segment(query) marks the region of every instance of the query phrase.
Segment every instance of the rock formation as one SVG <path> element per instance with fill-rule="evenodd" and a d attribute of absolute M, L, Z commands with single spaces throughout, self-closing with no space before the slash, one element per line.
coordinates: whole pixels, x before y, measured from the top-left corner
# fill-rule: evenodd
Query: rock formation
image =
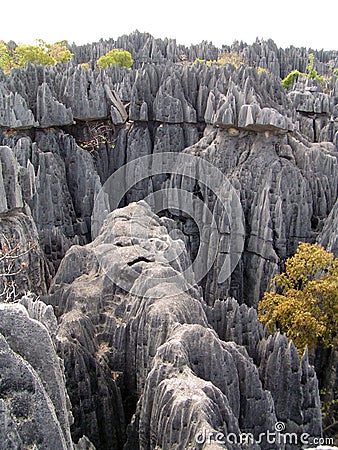
<path fill-rule="evenodd" d="M 0 340 L 1 350 L 0 355 L 1 379 L 0 383 L 1 401 L 1 423 L 0 440 L 2 448 L 57 448 L 67 450 L 75 448 L 91 448 L 84 445 L 86 440 L 90 446 L 89 441 L 84 438 L 79 446 L 74 446 L 71 438 L 70 427 L 73 420 L 70 410 L 70 405 L 65 385 L 62 360 L 57 356 L 54 343 L 57 326 L 57 321 L 51 307 L 42 302 L 26 296 L 17 304 L 0 304 Z"/>
<path fill-rule="evenodd" d="M 159 40 L 146 33 L 137 33 L 82 46 L 71 45 L 72 61 L 51 67 L 29 64 L 8 74 L 0 73 L 0 240 L 21 248 L 16 285 L 18 304 L 0 304 L 1 377 L 0 447 L 9 448 L 141 449 L 209 448 L 201 442 L 205 430 L 210 436 L 249 433 L 256 437 L 283 421 L 288 432 L 322 435 L 317 379 L 306 354 L 301 359 L 292 343 L 279 333 L 269 337 L 258 321 L 255 308 L 274 274 L 284 269 L 285 260 L 294 253 L 300 241 L 318 242 L 337 254 L 338 188 L 338 81 L 332 70 L 338 66 L 338 51 L 313 51 L 316 71 L 328 78 L 325 88 L 316 80 L 301 76 L 287 91 L 280 82 L 291 70 L 306 71 L 309 51 L 292 47 L 280 50 L 273 41 L 237 42 L 220 50 L 207 41 L 187 48 L 170 39 Z M 120 198 L 119 208 L 112 212 L 108 194 L 101 190 L 108 179 L 134 161 L 133 172 L 125 173 L 125 181 L 147 170 L 150 176 L 138 181 Z M 130 70 L 116 66 L 100 71 L 94 62 L 113 47 L 131 51 L 135 63 Z M 162 163 L 161 170 L 143 166 L 137 158 L 181 154 L 199 160 L 186 171 L 182 166 Z M 206 267 L 214 249 L 212 266 L 197 284 L 190 264 L 196 257 Z M 242 65 L 207 63 L 195 59 L 216 61 L 223 53 L 239 55 Z M 230 276 L 220 282 L 219 276 L 233 254 L 241 256 Z M 206 181 L 215 178 L 217 169 L 226 182 L 214 192 Z M 169 200 L 153 213 L 143 199 L 156 206 L 158 192 Z M 95 205 L 106 222 L 101 230 L 95 226 Z M 238 230 L 230 218 L 241 213 Z M 269 448 L 264 440 L 249 448 Z M 174 197 L 177 190 L 187 191 L 187 197 Z M 228 442 L 225 448 L 235 449 L 244 447 Z M 201 173 L 203 163 L 215 171 Z M 230 206 L 226 215 L 221 203 L 226 200 Z M 212 448 L 224 448 L 225 444 L 214 442 Z M 37 301 L 28 291 L 41 296 Z"/>
<path fill-rule="evenodd" d="M 91 243 L 84 247 L 72 247 L 62 262 L 46 301 L 55 307 L 59 320 L 57 335 L 59 351 L 65 363 L 66 380 L 75 419 L 76 437 L 86 433 L 98 448 L 120 448 L 123 437 L 123 409 L 130 414 L 130 402 L 139 402 L 128 435 L 126 449 L 171 448 L 193 448 L 195 436 L 206 427 L 211 432 L 236 433 L 249 432 L 258 437 L 263 430 L 272 429 L 277 419 L 285 421 L 293 432 L 319 434 L 321 423 L 316 378 L 306 359 L 301 363 L 294 347 L 283 337 L 265 338 L 254 311 L 241 308 L 245 315 L 238 316 L 237 325 L 228 312 L 229 308 L 239 311 L 238 303 L 234 300 L 219 303 L 213 308 L 206 306 L 197 286 L 187 284 L 182 274 L 189 262 L 186 252 L 182 252 L 182 241 L 171 238 L 167 230 L 174 228 L 174 222 L 156 217 L 145 203 L 141 202 L 113 212 L 108 217 L 100 235 Z M 93 389 L 101 395 L 87 396 L 88 409 L 77 410 L 81 395 Z M 282 370 L 276 372 L 274 358 L 278 355 Z M 209 324 L 226 332 L 219 338 Z M 111 402 L 102 404 L 104 392 L 109 393 Z M 276 377 L 287 390 L 275 389 Z M 219 325 L 217 317 L 229 322 L 228 327 Z M 246 344 L 254 360 L 250 358 L 245 347 L 239 344 Z M 284 407 L 291 404 L 289 398 L 293 399 L 295 407 Z M 95 424 L 101 432 L 95 436 Z M 219 306 L 225 307 L 220 314 Z M 179 256 L 168 260 L 174 254 Z"/>

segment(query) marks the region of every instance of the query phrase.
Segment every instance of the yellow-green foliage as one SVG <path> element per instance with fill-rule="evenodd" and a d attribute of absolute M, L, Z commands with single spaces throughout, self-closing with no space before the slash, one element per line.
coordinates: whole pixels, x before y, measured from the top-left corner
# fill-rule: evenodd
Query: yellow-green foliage
<path fill-rule="evenodd" d="M 80 66 L 85 69 L 88 70 L 90 69 L 90 66 L 88 62 L 83 62 L 85 63 L 81 63 Z"/>
<path fill-rule="evenodd" d="M 13 57 L 14 67 L 21 67 L 25 66 L 26 62 L 29 61 L 32 63 L 35 63 L 43 65 L 54 65 L 56 61 L 46 52 L 40 46 L 26 45 L 20 45 L 15 49 L 13 53 Z"/>
<path fill-rule="evenodd" d="M 231 52 L 227 52 L 223 53 L 221 57 L 217 61 L 219 65 L 231 64 L 235 67 L 238 68 L 242 65 L 246 63 L 245 62 L 243 55 L 239 53 L 234 51 L 229 51 Z"/>
<path fill-rule="evenodd" d="M 240 53 L 233 51 L 229 51 L 231 52 L 226 52 L 222 54 L 220 58 L 216 60 L 205 60 L 198 58 L 195 59 L 194 64 L 201 64 L 205 63 L 208 67 L 212 64 L 217 64 L 221 66 L 225 65 L 226 64 L 232 64 L 236 69 L 240 67 L 241 65 L 245 64 L 245 61 L 243 57 Z"/>
<path fill-rule="evenodd" d="M 287 89 L 293 85 L 294 81 L 296 81 L 301 74 L 302 73 L 297 70 L 295 70 L 291 72 L 282 80 L 282 83 L 283 87 Z"/>
<path fill-rule="evenodd" d="M 4 70 L 5 72 L 9 72 L 12 66 L 12 59 L 10 51 L 8 47 L 4 41 L 0 41 L 0 68 Z"/>
<path fill-rule="evenodd" d="M 265 323 L 271 332 L 280 329 L 293 341 L 301 354 L 307 345 L 313 348 L 320 342 L 327 347 L 335 346 L 337 342 L 338 302 L 338 260 L 333 254 L 326 252 L 324 248 L 317 244 L 300 243 L 295 255 L 287 260 L 285 273 L 275 276 L 272 282 L 273 290 L 265 293 L 258 306 L 258 316 L 261 322 Z"/>
<path fill-rule="evenodd" d="M 70 51 L 66 46 L 67 42 L 65 41 L 59 41 L 61 42 L 57 42 L 54 44 L 45 44 L 46 48 L 46 50 L 51 57 L 57 62 L 66 63 L 70 60 L 73 55 Z"/>
<path fill-rule="evenodd" d="M 97 60 L 97 64 L 100 69 L 103 69 L 113 65 L 118 65 L 122 67 L 127 67 L 128 69 L 132 66 L 133 62 L 133 59 L 131 53 L 125 50 L 118 49 L 114 49 L 110 51 L 106 54 L 107 55 L 102 56 Z"/>
<path fill-rule="evenodd" d="M 44 65 L 53 65 L 58 62 L 67 63 L 73 55 L 67 47 L 65 41 L 58 42 L 54 44 L 48 44 L 41 40 L 37 40 L 37 45 L 26 45 L 22 44 L 17 46 L 14 50 L 9 49 L 9 48 L 5 42 L 0 41 L 0 66 L 6 73 L 10 71 L 11 68 L 22 67 L 28 62 Z"/>
<path fill-rule="evenodd" d="M 300 72 L 297 70 L 295 70 L 291 72 L 282 80 L 282 86 L 287 89 L 293 86 L 294 81 L 298 79 L 299 75 L 302 75 L 312 79 L 315 79 L 320 82 L 324 89 L 325 87 L 325 79 L 322 75 L 321 77 L 314 68 L 314 60 L 315 58 L 313 53 L 308 54 L 308 64 L 306 68 L 306 72 L 304 73 Z"/>

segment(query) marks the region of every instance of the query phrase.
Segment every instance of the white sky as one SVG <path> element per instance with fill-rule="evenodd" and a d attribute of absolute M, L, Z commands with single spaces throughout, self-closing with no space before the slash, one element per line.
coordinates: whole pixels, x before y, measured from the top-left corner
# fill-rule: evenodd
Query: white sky
<path fill-rule="evenodd" d="M 338 18 L 338 0 L 329 0 L 310 2 L 310 0 L 283 0 L 276 2 L 272 0 L 208 0 L 204 1 L 178 0 L 107 0 L 59 0 L 49 3 L 44 0 L 18 0 L 14 2 L 3 0 L 0 10 L 1 17 L 0 40 L 8 41 L 13 40 L 17 43 L 34 43 L 35 39 L 40 38 L 51 43 L 65 39 L 72 43 L 81 44 L 120 36 L 136 30 L 149 32 L 156 38 L 176 38 L 177 42 L 188 45 L 198 43 L 204 40 L 211 41 L 218 46 L 225 44 L 230 45 L 236 39 L 252 44 L 257 37 L 266 39 L 272 38 L 280 48 L 291 45 L 317 49 L 338 50 L 337 24 Z"/>

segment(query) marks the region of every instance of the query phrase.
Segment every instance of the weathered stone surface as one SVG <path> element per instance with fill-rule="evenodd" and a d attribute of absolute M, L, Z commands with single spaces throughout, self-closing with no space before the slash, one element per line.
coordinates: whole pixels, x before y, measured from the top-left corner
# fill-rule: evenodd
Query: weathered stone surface
<path fill-rule="evenodd" d="M 292 342 L 288 344 L 287 337 L 277 334 L 260 342 L 259 354 L 260 358 L 260 363 L 259 367 L 261 379 L 264 387 L 271 392 L 274 401 L 276 413 L 279 420 L 286 424 L 286 428 L 292 432 L 297 429 L 300 423 L 302 423 L 304 432 L 308 432 L 310 427 L 313 434 L 318 436 L 321 432 L 322 421 L 321 414 L 318 413 L 319 400 L 316 391 L 318 391 L 318 385 L 313 368 L 309 366 L 307 355 L 304 356 L 301 365 L 297 351 Z M 309 385 L 313 388 L 309 392 Z"/>
<path fill-rule="evenodd" d="M 327 251 L 332 252 L 337 256 L 338 254 L 338 225 L 337 227 L 338 221 L 338 202 L 337 200 L 329 215 L 325 222 L 323 229 L 320 234 L 318 238 L 318 242 L 325 247 Z"/>
<path fill-rule="evenodd" d="M 226 433 L 252 432 L 256 436 L 267 429 L 271 429 L 278 418 L 275 402 L 282 404 L 281 396 L 290 395 L 301 396 L 303 387 L 317 404 L 309 421 L 303 422 L 296 413 L 299 409 L 291 409 L 288 418 L 297 434 L 310 427 L 313 434 L 320 431 L 318 390 L 315 384 L 292 383 L 287 393 L 278 391 L 268 392 L 260 378 L 260 366 L 264 374 L 263 378 L 271 383 L 276 376 L 268 362 L 269 352 L 279 353 L 279 344 L 271 344 L 265 353 L 258 350 L 260 343 L 265 342 L 254 311 L 241 307 L 242 315 L 230 316 L 225 338 L 243 339 L 242 343 L 260 359 L 260 365 L 256 366 L 243 347 L 234 343 L 222 341 L 209 326 L 207 317 L 214 324 L 220 314 L 220 307 L 207 307 L 207 316 L 203 309 L 204 304 L 199 290 L 192 279 L 182 275 L 190 263 L 181 240 L 169 236 L 168 231 L 173 229 L 175 222 L 158 218 L 143 201 L 113 212 L 108 216 L 99 236 L 85 247 L 73 247 L 66 255 L 55 278 L 47 301 L 56 307 L 60 323 L 57 335 L 59 350 L 65 362 L 67 385 L 73 407 L 75 436 L 85 434 L 100 448 L 120 448 L 123 438 L 121 418 L 122 405 L 130 420 L 130 405 L 139 402 L 128 435 L 126 449 L 171 448 L 193 448 L 196 434 L 204 429 Z M 101 394 L 103 387 L 115 402 L 115 407 L 100 404 L 100 396 L 88 399 L 88 413 L 81 404 L 80 400 L 98 381 Z M 298 375 L 302 373 L 301 363 L 292 352 L 292 366 Z M 281 354 L 281 365 L 290 360 L 288 352 Z M 239 311 L 237 302 L 233 301 L 227 306 Z M 286 367 L 282 379 L 288 381 L 289 373 Z M 117 386 L 111 378 L 111 372 L 116 374 Z M 74 366 L 78 368 L 76 373 L 72 370 Z M 254 448 L 267 448 L 263 445 Z"/>
<path fill-rule="evenodd" d="M 247 83 L 243 86 L 244 91 L 239 87 L 241 86 L 230 81 L 227 91 L 223 93 L 216 90 L 210 92 L 206 109 L 205 118 L 206 122 L 223 127 L 236 127 L 256 131 L 260 131 L 273 130 L 283 132 L 293 129 L 292 123 L 285 114 L 282 114 L 277 110 L 273 108 L 261 107 L 252 87 Z"/>
<path fill-rule="evenodd" d="M 46 448 L 50 447 L 64 449 L 73 449 L 70 433 L 71 416 L 69 416 L 69 407 L 62 370 L 52 342 L 47 330 L 39 321 L 30 319 L 26 310 L 22 305 L 2 304 L 0 318 L 1 366 L 1 392 L 6 414 L 10 425 L 8 430 L 4 429 L 5 435 L 1 443 L 17 441 L 25 447 L 36 445 Z"/>
<path fill-rule="evenodd" d="M 240 66 L 194 63 L 195 59 L 216 60 L 222 52 L 208 42 L 186 47 L 168 39 L 155 39 L 147 33 L 135 32 L 128 36 L 83 46 L 70 46 L 75 55 L 71 64 L 46 67 L 30 64 L 7 75 L 0 73 L 0 198 L 0 232 L 13 233 L 26 249 L 29 242 L 39 239 L 45 254 L 38 248 L 27 256 L 28 271 L 23 271 L 17 279 L 20 292 L 31 289 L 42 295 L 69 247 L 46 301 L 54 306 L 59 320 L 57 328 L 50 308 L 27 299 L 22 302 L 33 320 L 39 320 L 52 337 L 65 364 L 67 387 L 72 400 L 75 422 L 72 431 L 78 449 L 94 448 L 83 435 L 85 431 L 98 448 L 122 448 L 126 440 L 126 423 L 130 423 L 126 448 L 192 448 L 195 434 L 202 426 L 212 431 L 257 432 L 277 419 L 286 422 L 290 431 L 320 434 L 317 381 L 305 355 L 301 362 L 293 347 L 280 336 L 266 337 L 257 321 L 255 311 L 244 304 L 255 306 L 273 275 L 282 268 L 286 258 L 294 253 L 299 241 L 317 241 L 336 252 L 337 198 L 338 81 L 333 77 L 324 93 L 318 82 L 300 77 L 289 95 L 280 82 L 291 70 L 305 71 L 308 61 L 307 49 L 280 49 L 271 41 L 257 41 L 252 45 L 237 42 L 222 51 L 236 51 L 245 62 Z M 241 200 L 245 221 L 245 248 L 238 266 L 225 283 L 217 283 L 219 271 L 229 250 L 229 225 L 215 197 L 197 181 L 186 180 L 166 173 L 138 183 L 123 200 L 126 204 L 164 187 L 184 187 L 207 203 L 222 231 L 219 241 L 209 242 L 191 218 L 179 210 L 169 212 L 175 222 L 154 216 L 142 203 L 113 213 L 98 239 L 88 246 L 73 246 L 90 242 L 92 205 L 101 185 L 115 170 L 142 155 L 184 151 L 204 158 L 230 179 Z M 217 249 L 215 265 L 198 287 L 183 271 L 201 247 L 206 261 L 212 242 Z M 0 440 L 8 446 L 24 446 L 26 437 L 12 416 L 12 410 L 2 397 Z M 95 66 L 96 59 L 114 47 L 130 50 L 135 62 L 130 70 L 116 66 L 100 71 Z M 337 65 L 337 52 L 314 52 L 316 71 L 329 76 Z M 45 424 L 53 407 L 45 409 L 47 391 L 44 385 L 38 392 L 44 392 L 35 403 L 45 415 L 40 424 Z M 132 293 L 111 281 L 112 270 Z M 19 370 L 31 375 L 30 362 L 24 361 Z M 95 256 L 105 257 L 105 272 Z M 6 361 L 17 357 L 6 348 Z M 55 417 L 50 432 L 58 427 Z M 221 299 L 230 295 L 240 301 Z M 45 255 L 50 263 L 48 271 L 45 267 Z M 169 262 L 167 251 L 176 257 Z M 89 61 L 89 68 L 77 65 Z M 130 236 L 130 224 L 137 235 Z M 32 440 L 40 437 L 32 430 Z M 227 363 L 222 365 L 215 352 Z"/>
<path fill-rule="evenodd" d="M 15 277 L 15 291 L 18 296 L 27 291 L 35 292 L 37 294 L 45 294 L 50 278 L 46 260 L 42 249 L 39 244 L 39 237 L 37 229 L 33 219 L 29 211 L 13 211 L 0 217 L 0 239 L 1 245 L 7 245 L 8 249 L 12 249 L 12 255 L 17 256 L 13 268 L 13 272 L 19 272 Z M 1 262 L 1 267 L 2 273 L 7 273 L 6 260 Z M 3 286 L 3 282 L 1 279 L 1 293 Z"/>
<path fill-rule="evenodd" d="M 3 85 L 0 85 L 0 127 L 10 128 L 14 129 L 27 128 L 32 127 L 38 125 L 34 118 L 33 112 L 29 109 L 25 100 L 20 94 L 16 92 L 14 93 L 5 89 Z"/>
<path fill-rule="evenodd" d="M 0 192 L 6 193 L 1 198 L 0 205 L 3 212 L 20 210 L 25 213 L 24 209 L 29 205 L 28 215 L 30 220 L 34 219 L 35 223 L 33 229 L 37 228 L 41 247 L 44 251 L 49 263 L 49 271 L 53 275 L 61 260 L 68 249 L 73 243 L 77 244 L 87 242 L 90 236 L 91 216 L 95 196 L 101 187 L 101 182 L 92 157 L 88 152 L 77 145 L 73 138 L 61 132 L 52 131 L 36 131 L 35 143 L 27 136 L 17 138 L 15 134 L 8 137 L 7 143 L 13 148 L 5 146 L 0 149 L 1 170 L 0 175 Z"/>
<path fill-rule="evenodd" d="M 47 127 L 68 125 L 73 123 L 73 116 L 71 110 L 67 108 L 61 103 L 54 99 L 50 90 L 47 83 L 44 82 L 38 89 L 37 96 L 37 118 L 41 127 Z"/>
<path fill-rule="evenodd" d="M 1 213 L 6 212 L 10 210 L 23 208 L 23 204 L 21 188 L 19 182 L 19 166 L 13 154 L 12 150 L 8 147 L 3 147 L 3 145 L 0 149 L 0 159 L 1 163 L 0 178 L 0 187 L 2 194 L 1 202 L 2 204 Z"/>
<path fill-rule="evenodd" d="M 258 358 L 257 346 L 265 336 L 263 326 L 258 322 L 256 309 L 247 307 L 245 304 L 239 305 L 237 301 L 229 297 L 226 301 L 216 300 L 213 307 L 207 306 L 206 313 L 209 323 L 217 333 L 220 339 L 224 341 L 232 341 L 245 347 L 249 355 L 257 362 Z"/>
<path fill-rule="evenodd" d="M 38 242 L 39 238 L 36 226 L 30 210 L 24 201 L 25 197 L 28 199 L 34 190 L 35 180 L 29 164 L 26 169 L 19 165 L 12 150 L 8 146 L 0 148 L 0 192 L 1 196 L 0 225 L 0 235 L 1 247 L 5 245 L 10 256 L 15 256 L 14 264 L 11 271 L 8 267 L 9 260 L 1 259 L 1 269 L 2 273 L 18 272 L 15 278 L 16 284 L 15 289 L 17 296 L 27 290 L 31 290 L 39 294 L 45 293 L 47 289 L 48 272 L 44 255 Z M 1 291 L 2 293 L 3 281 L 1 278 Z"/>
<path fill-rule="evenodd" d="M 185 151 L 203 158 L 222 170 L 240 194 L 246 225 L 246 242 L 241 261 L 232 275 L 224 284 L 217 284 L 217 277 L 225 256 L 220 252 L 216 263 L 206 278 L 204 285 L 205 300 L 212 303 L 217 296 L 223 298 L 232 295 L 241 301 L 255 306 L 268 286 L 269 280 L 278 270 L 280 263 L 293 254 L 300 241 L 314 241 L 320 230 L 323 222 L 335 204 L 337 193 L 337 158 L 335 152 L 329 149 L 325 143 L 313 144 L 302 143 L 294 136 L 284 136 L 269 132 L 255 134 L 243 132 L 233 133 L 232 129 L 227 130 L 219 129 L 217 132 L 213 128 L 205 130 L 205 138 Z M 215 220 L 220 221 L 219 212 L 215 209 L 214 198 L 204 194 L 204 198 L 208 198 L 208 206 L 214 213 Z M 198 244 L 200 239 L 196 229 L 189 239 Z M 185 185 L 193 192 L 194 183 Z M 176 187 L 175 176 L 171 183 L 172 187 Z M 177 221 L 182 220 L 177 212 Z"/>
<path fill-rule="evenodd" d="M 206 312 L 209 322 L 217 332 L 220 338 L 225 341 L 231 341 L 244 346 L 255 363 L 259 368 L 259 376 L 264 388 L 270 392 L 274 400 L 275 410 L 278 419 L 286 424 L 286 429 L 295 431 L 302 422 L 304 432 L 308 431 L 307 425 L 311 422 L 312 432 L 319 436 L 321 432 L 321 416 L 318 410 L 318 386 L 314 371 L 309 365 L 307 352 L 301 360 L 293 343 L 288 343 L 286 337 L 278 333 L 269 337 L 257 319 L 257 310 L 248 307 L 244 304 L 240 305 L 233 298 L 225 301 L 216 301 L 214 307 L 206 307 Z"/>

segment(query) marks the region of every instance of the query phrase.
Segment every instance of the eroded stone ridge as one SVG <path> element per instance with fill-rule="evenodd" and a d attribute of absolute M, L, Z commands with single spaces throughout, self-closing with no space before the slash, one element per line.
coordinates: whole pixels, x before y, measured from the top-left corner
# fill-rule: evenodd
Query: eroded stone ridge
<path fill-rule="evenodd" d="M 221 51 L 208 42 L 186 48 L 169 39 L 157 40 L 148 34 L 136 32 L 128 36 L 84 46 L 71 46 L 74 58 L 69 64 L 46 67 L 29 64 L 6 75 L 0 72 L 0 234 L 11 237 L 13 245 L 20 241 L 24 252 L 33 243 L 39 243 L 22 258 L 27 268 L 17 276 L 17 292 L 34 291 L 45 303 L 26 296 L 19 304 L 0 306 L 1 359 L 0 440 L 6 447 L 50 445 L 54 448 L 107 449 L 204 448 L 194 439 L 201 430 L 226 434 L 246 432 L 258 435 L 282 421 L 290 432 L 321 435 L 321 424 L 317 380 L 306 353 L 301 361 L 294 346 L 281 335 L 267 336 L 258 322 L 255 308 L 273 275 L 283 269 L 284 260 L 293 254 L 300 241 L 319 242 L 329 250 L 337 253 L 338 188 L 337 150 L 338 80 L 333 78 L 325 90 L 318 81 L 300 76 L 287 93 L 280 82 L 293 68 L 305 73 L 309 55 L 305 49 L 280 49 L 271 41 L 257 41 L 252 45 L 237 42 L 223 50 L 239 53 L 245 63 L 239 66 L 198 63 L 194 59 L 217 60 Z M 229 224 L 218 200 L 203 184 L 197 169 L 193 180 L 167 173 L 141 181 L 126 194 L 120 206 L 130 205 L 112 212 L 96 239 L 91 243 L 91 215 L 99 190 L 112 173 L 137 157 L 167 152 L 186 152 L 216 166 L 230 181 L 242 205 L 245 230 L 245 246 L 237 268 L 224 283 L 217 283 L 219 272 L 229 251 Z M 209 242 L 181 206 L 165 212 L 171 219 L 157 217 L 142 200 L 148 195 L 166 188 L 182 188 L 207 205 L 221 230 L 214 266 L 197 287 L 191 272 L 182 275 L 201 248 L 206 261 Z M 129 70 L 115 66 L 100 72 L 94 62 L 112 48 L 124 48 L 132 52 L 135 65 Z M 317 72 L 326 75 L 337 65 L 337 52 L 314 52 Z M 68 395 L 72 403 L 72 424 Z M 242 448 L 231 443 L 228 449 Z M 269 448 L 263 444 L 251 448 Z"/>
<path fill-rule="evenodd" d="M 254 312 L 238 306 L 235 300 L 216 303 L 215 307 L 206 307 L 198 287 L 187 283 L 181 274 L 189 262 L 181 240 L 170 237 L 168 231 L 175 225 L 167 219 L 159 219 L 143 201 L 110 213 L 100 235 L 89 245 L 71 248 L 62 262 L 47 299 L 58 310 L 59 324 L 57 335 L 60 353 L 64 359 L 67 385 L 73 407 L 76 435 L 86 434 L 100 448 L 120 448 L 123 438 L 123 411 L 130 414 L 130 402 L 138 402 L 125 448 L 194 448 L 196 434 L 202 429 L 227 433 L 251 432 L 255 435 L 272 428 L 277 419 L 284 420 L 296 432 L 320 433 L 321 421 L 316 378 L 306 359 L 301 363 L 294 347 L 283 338 L 266 339 Z M 296 405 L 285 413 L 283 406 L 286 397 L 294 399 Z M 111 403 L 101 404 L 102 388 L 115 400 Z M 119 288 L 113 281 L 117 273 L 117 280 L 124 279 L 129 290 Z M 279 354 L 281 369 L 276 373 L 271 360 Z M 289 386 L 287 390 L 276 390 L 276 376 L 281 384 Z M 80 400 L 84 394 L 87 398 L 88 412 L 81 405 Z M 210 325 L 225 332 L 221 340 Z M 87 396 L 94 385 L 101 395 Z M 230 322 L 223 328 L 218 322 L 218 316 Z M 108 259 L 112 262 L 109 267 L 97 264 Z M 300 399 L 308 406 L 305 412 Z M 181 256 L 168 259 L 173 253 Z M 243 345 L 247 346 L 251 359 Z M 131 227 L 134 234 L 129 238 Z"/>

